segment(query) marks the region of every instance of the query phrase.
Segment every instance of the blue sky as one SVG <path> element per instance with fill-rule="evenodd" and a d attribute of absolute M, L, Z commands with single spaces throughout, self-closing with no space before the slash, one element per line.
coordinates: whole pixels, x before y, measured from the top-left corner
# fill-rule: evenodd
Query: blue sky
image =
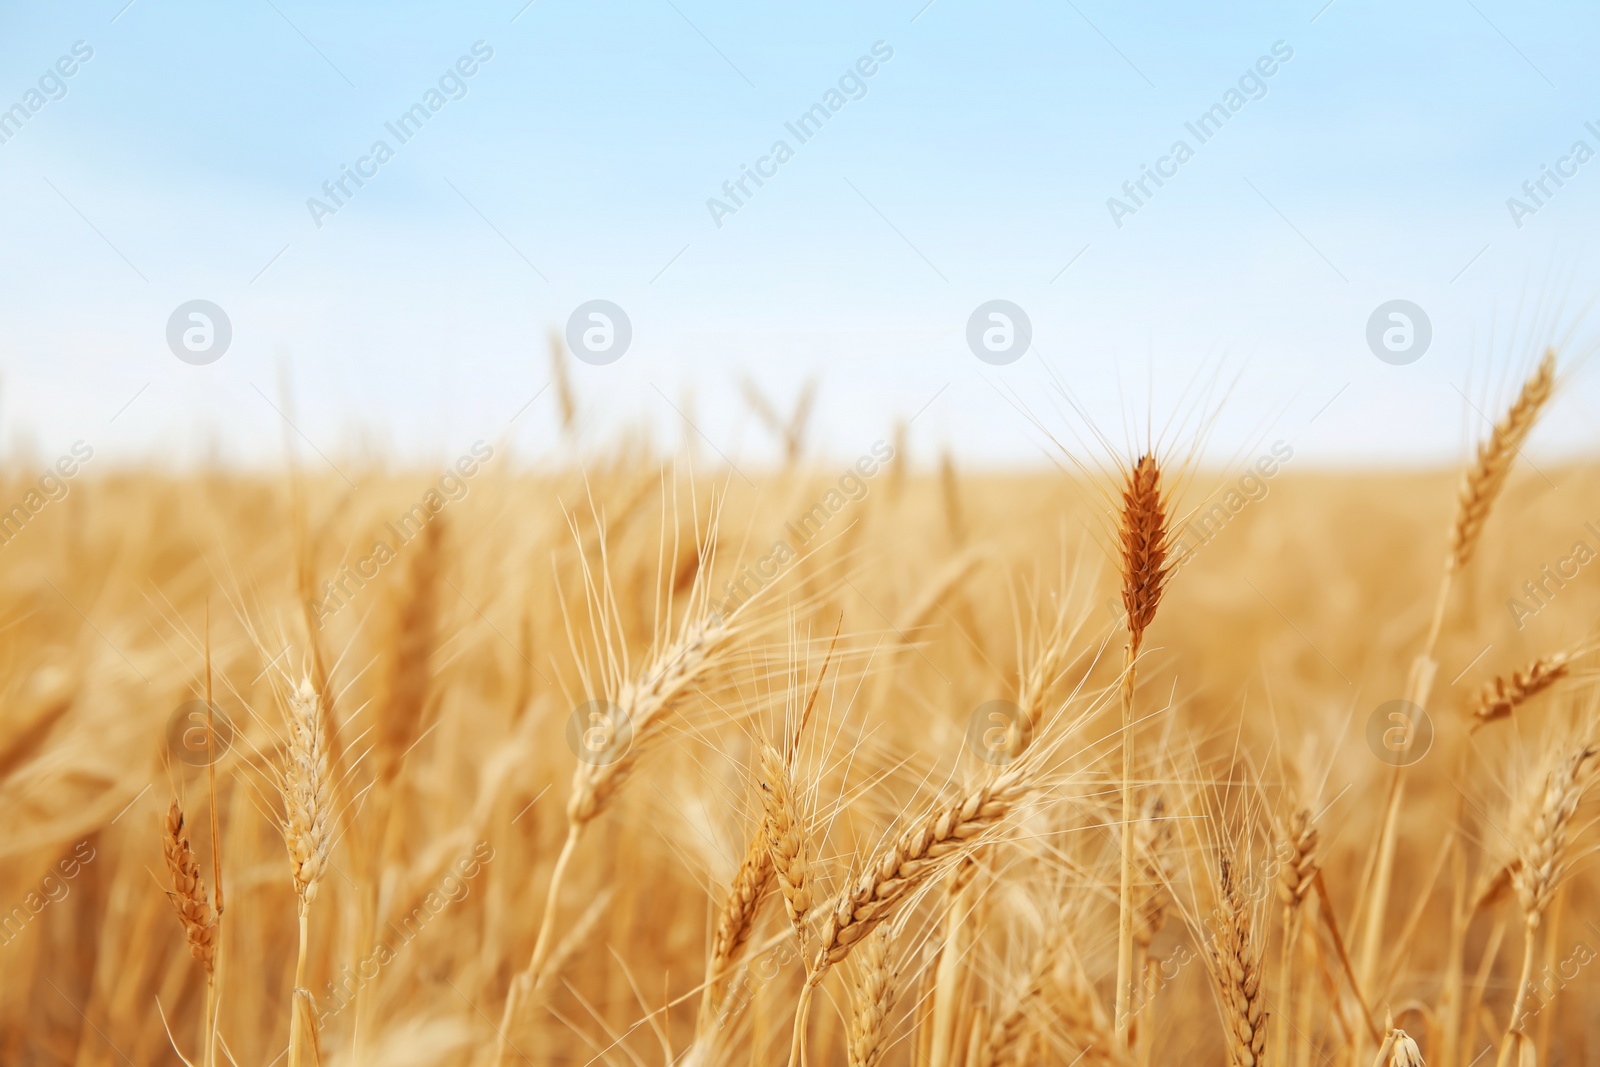
<path fill-rule="evenodd" d="M 1081 423 L 1061 389 L 1119 441 L 1125 421 L 1178 410 L 1195 375 L 1233 382 L 1210 440 L 1219 460 L 1281 436 L 1311 463 L 1449 461 L 1527 363 L 1530 340 L 1576 324 L 1573 363 L 1593 331 L 1579 312 L 1600 290 L 1589 238 L 1600 215 L 1600 159 L 1586 163 L 1517 227 L 1506 202 L 1581 139 L 1600 152 L 1595 8 L 1464 0 L 1403 7 L 1348 0 L 1287 5 L 933 4 L 738 5 L 682 0 L 623 3 L 314 4 L 261 0 L 228 6 L 117 0 L 0 8 L 0 108 L 19 103 L 78 41 L 94 53 L 0 148 L 6 238 L 0 246 L 0 441 L 10 452 L 53 456 L 81 437 L 108 463 L 214 455 L 251 463 L 280 455 L 288 415 L 297 447 L 434 460 L 509 434 L 526 455 L 556 446 L 545 337 L 588 299 L 609 299 L 627 311 L 635 337 L 615 364 L 574 366 L 589 447 L 641 421 L 664 443 L 688 435 L 738 461 L 760 463 L 773 446 L 738 398 L 742 375 L 785 400 L 817 376 L 817 450 L 852 457 L 912 414 L 912 443 L 925 457 L 946 446 L 975 464 L 1042 463 L 1044 429 L 1070 435 Z M 1020 305 L 1033 323 L 1033 351 L 1006 367 L 980 363 L 965 343 L 971 311 L 995 297 Z M 233 325 L 229 351 L 205 367 L 178 361 L 165 343 L 168 316 L 192 298 L 220 305 Z M 1369 315 L 1394 298 L 1420 305 L 1433 325 L 1430 350 L 1405 367 L 1380 362 L 1365 343 Z M 1594 375 L 1581 367 L 1541 438 L 1543 451 L 1593 450 Z M 404 145 L 384 130 L 477 45 L 493 53 Z M 800 145 L 786 129 L 877 46 L 893 52 L 813 138 Z M 1185 130 L 1276 47 L 1293 53 L 1204 145 Z M 383 137 L 395 154 L 319 228 L 306 203 Z M 1183 137 L 1195 156 L 1118 227 L 1106 203 Z M 706 203 L 782 138 L 794 155 L 719 227 Z"/>

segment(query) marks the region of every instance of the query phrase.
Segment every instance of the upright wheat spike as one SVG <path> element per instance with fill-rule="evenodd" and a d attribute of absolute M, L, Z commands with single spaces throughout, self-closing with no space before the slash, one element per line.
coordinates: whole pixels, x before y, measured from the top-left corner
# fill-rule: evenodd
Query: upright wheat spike
<path fill-rule="evenodd" d="M 1524 669 L 1514 671 L 1508 676 L 1500 676 L 1484 686 L 1474 713 L 1473 730 L 1495 721 L 1511 717 L 1516 709 L 1556 683 L 1568 674 L 1571 662 L 1570 654 L 1558 653 L 1536 659 Z"/>
<path fill-rule="evenodd" d="M 1546 350 L 1534 373 L 1526 380 L 1515 402 L 1494 426 L 1489 436 L 1478 444 L 1475 464 L 1465 473 L 1458 495 L 1458 509 L 1452 530 L 1449 563 L 1449 570 L 1461 571 L 1471 559 L 1492 506 L 1503 487 L 1512 464 L 1554 391 L 1556 359 L 1554 350 Z"/>
<path fill-rule="evenodd" d="M 170 805 L 163 835 L 163 853 L 173 887 L 167 893 L 183 926 L 191 954 L 202 966 L 206 984 L 206 995 L 201 1023 L 202 1065 L 208 1067 L 212 1061 L 211 1051 L 216 1007 L 215 957 L 218 914 L 208 900 L 179 803 L 175 798 Z"/>
<path fill-rule="evenodd" d="M 278 779 L 284 803 L 281 829 L 290 858 L 293 883 L 298 900 L 299 936 L 288 1061 L 290 1067 L 301 1067 L 304 1047 L 313 1046 L 316 1039 L 311 996 L 305 985 L 305 967 L 308 950 L 309 907 L 326 872 L 332 844 L 330 821 L 332 801 L 321 699 L 309 676 L 304 678 L 289 699 L 287 714 L 288 742 Z"/>
<path fill-rule="evenodd" d="M 216 916 L 207 897 L 196 857 L 192 851 L 183 813 L 175 798 L 170 805 L 163 837 L 163 852 L 173 888 L 167 893 L 183 926 L 192 957 L 200 962 L 209 982 L 214 969 L 214 940 Z"/>
<path fill-rule="evenodd" d="M 801 952 L 805 951 L 805 924 L 812 902 L 804 818 L 796 802 L 791 770 L 777 750 L 763 741 L 760 753 L 760 773 L 758 781 L 764 813 L 763 833 L 769 847 L 773 871 L 781 891 L 787 913 L 794 928 Z"/>
<path fill-rule="evenodd" d="M 1277 893 L 1283 908 L 1279 999 L 1280 1019 L 1277 1040 L 1284 1056 L 1290 1047 L 1290 1008 L 1293 1003 L 1293 956 L 1300 932 L 1301 911 L 1306 898 L 1314 891 L 1318 872 L 1317 851 L 1319 832 L 1312 822 L 1312 814 L 1307 808 L 1296 809 L 1279 831 Z"/>
<path fill-rule="evenodd" d="M 1134 736 L 1134 695 L 1137 658 L 1145 632 L 1155 616 L 1173 565 L 1167 498 L 1162 489 L 1160 468 L 1154 456 L 1147 453 L 1125 472 L 1118 523 L 1123 604 L 1129 633 L 1125 649 L 1121 690 L 1122 726 L 1122 826 L 1115 1026 L 1116 1035 L 1126 1048 L 1131 1028 L 1131 1011 L 1133 994 L 1134 926 L 1133 876 L 1135 863 Z"/>
<path fill-rule="evenodd" d="M 721 619 L 706 615 L 685 626 L 679 637 L 652 659 L 640 676 L 626 680 L 612 699 L 622 724 L 631 732 L 631 744 L 613 758 L 590 762 L 581 760 L 575 765 L 566 809 L 568 831 L 552 871 L 533 952 L 526 967 L 513 979 L 503 1009 L 494 1064 L 504 1066 L 512 1029 L 522 998 L 538 986 L 550 951 L 560 892 L 566 871 L 586 828 L 603 812 L 636 767 L 643 753 L 661 736 L 670 717 L 717 662 L 717 653 L 727 645 L 733 633 L 732 615 Z"/>
<path fill-rule="evenodd" d="M 893 1008 L 898 967 L 891 953 L 893 935 L 892 926 L 881 926 L 866 942 L 854 961 L 855 969 L 851 986 L 852 1017 L 848 1037 L 848 1067 L 878 1067 L 887 1048 L 887 1019 Z"/>
<path fill-rule="evenodd" d="M 1536 961 L 1538 931 L 1552 897 L 1566 875 L 1569 860 L 1571 823 L 1583 798 L 1595 777 L 1595 759 L 1600 750 L 1593 742 L 1584 742 L 1566 751 L 1553 750 L 1546 760 L 1547 771 L 1531 779 L 1532 788 L 1515 811 L 1513 838 L 1523 843 L 1516 858 L 1509 864 L 1509 880 L 1524 913 L 1525 927 L 1523 967 L 1498 1061 L 1501 1067 L 1520 1060 L 1523 1047 L 1530 1039 L 1523 1029 L 1526 1021 L 1527 997 Z"/>
<path fill-rule="evenodd" d="M 1255 943 L 1250 905 L 1244 890 L 1237 882 L 1230 859 L 1224 857 L 1219 860 L 1218 883 L 1220 892 L 1216 914 L 1216 928 L 1207 945 L 1213 979 L 1217 989 L 1231 1067 L 1258 1067 L 1264 1054 L 1266 1031 L 1265 998 L 1260 986 L 1260 947 Z"/>

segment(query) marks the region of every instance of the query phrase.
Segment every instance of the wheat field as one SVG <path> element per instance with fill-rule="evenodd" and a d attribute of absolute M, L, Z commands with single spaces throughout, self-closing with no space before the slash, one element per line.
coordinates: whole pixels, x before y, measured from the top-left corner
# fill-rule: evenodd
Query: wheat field
<path fill-rule="evenodd" d="M 279 475 L 11 472 L 7 500 L 48 499 L 5 530 L 0 731 L 3 832 L 0 1063 L 23 1065 L 843 1064 L 990 1067 L 1012 1064 L 1584 1064 L 1600 1055 L 1590 788 L 1599 747 L 1593 665 L 1600 468 L 1529 463 L 1521 452 L 1556 384 L 1542 362 L 1457 470 L 1341 474 L 1303 468 L 1290 439 L 1267 440 L 1232 468 L 1199 468 L 1161 450 L 1063 458 L 1061 473 L 978 474 L 889 432 L 850 461 L 810 462 L 797 439 L 784 466 L 741 470 L 623 442 L 570 461 L 533 461 L 480 441 L 441 471 L 304 465 Z"/>

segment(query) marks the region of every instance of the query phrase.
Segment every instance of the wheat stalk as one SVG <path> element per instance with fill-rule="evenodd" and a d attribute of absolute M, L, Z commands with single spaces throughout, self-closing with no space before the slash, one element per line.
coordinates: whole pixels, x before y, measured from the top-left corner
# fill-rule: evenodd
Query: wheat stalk
<path fill-rule="evenodd" d="M 1555 382 L 1555 351 L 1547 349 L 1534 372 L 1526 379 L 1515 401 L 1477 448 L 1475 461 L 1463 475 L 1447 554 L 1427 635 L 1421 652 L 1413 662 L 1408 680 L 1406 700 L 1426 711 L 1437 664 L 1434 655 L 1454 578 L 1470 562 L 1489 514 L 1507 478 L 1513 462 L 1554 392 Z M 1360 974 L 1362 986 L 1372 987 L 1376 975 L 1405 789 L 1404 767 L 1398 764 L 1392 773 L 1383 823 L 1375 845 L 1374 875 L 1365 902 Z"/>

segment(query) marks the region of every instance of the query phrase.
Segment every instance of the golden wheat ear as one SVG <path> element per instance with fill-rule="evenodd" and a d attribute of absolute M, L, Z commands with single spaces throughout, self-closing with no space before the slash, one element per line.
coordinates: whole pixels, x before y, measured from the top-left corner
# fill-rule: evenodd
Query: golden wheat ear
<path fill-rule="evenodd" d="M 184 928 L 186 940 L 193 958 L 199 961 L 208 975 L 213 971 L 215 960 L 215 933 L 217 917 L 207 897 L 196 857 L 192 850 L 184 816 L 179 802 L 175 798 L 170 805 L 163 833 L 163 853 L 173 888 L 167 892 Z"/>
<path fill-rule="evenodd" d="M 1499 676 L 1484 686 L 1473 712 L 1474 721 L 1472 727 L 1474 731 L 1490 723 L 1511 717 L 1514 711 L 1557 683 L 1569 673 L 1572 657 L 1566 653 L 1559 652 L 1535 660 L 1522 670 L 1517 670 L 1506 676 Z"/>
<path fill-rule="evenodd" d="M 893 926 L 881 926 L 862 946 L 855 959 L 850 991 L 852 1011 L 847 1041 L 848 1067 L 879 1067 L 888 1048 L 888 1018 L 893 1009 L 899 967 L 892 951 Z"/>
<path fill-rule="evenodd" d="M 1154 619 L 1172 570 L 1173 561 L 1168 498 L 1162 484 L 1162 469 L 1154 455 L 1147 453 L 1124 471 L 1117 530 L 1122 580 L 1122 599 L 1130 635 L 1129 642 L 1135 651 L 1140 647 L 1144 633 Z"/>
<path fill-rule="evenodd" d="M 1470 562 L 1492 507 L 1504 485 L 1512 465 L 1554 392 L 1556 381 L 1556 357 L 1553 350 L 1546 350 L 1536 369 L 1524 383 L 1516 400 L 1478 446 L 1475 462 L 1465 473 L 1458 495 L 1458 507 L 1452 530 L 1448 566 L 1451 571 L 1460 571 Z"/>

